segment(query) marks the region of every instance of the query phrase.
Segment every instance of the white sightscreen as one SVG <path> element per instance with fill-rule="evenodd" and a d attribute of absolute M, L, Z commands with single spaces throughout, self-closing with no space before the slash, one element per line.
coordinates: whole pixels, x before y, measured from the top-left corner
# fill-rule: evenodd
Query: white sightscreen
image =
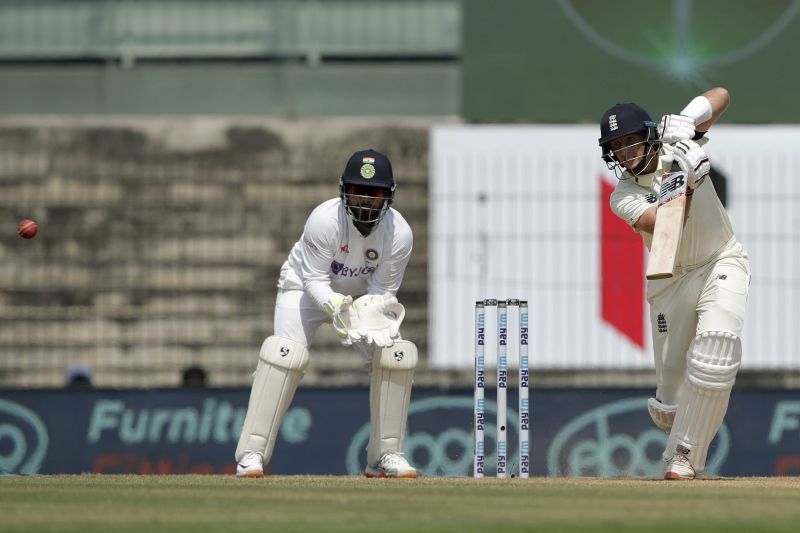
<path fill-rule="evenodd" d="M 435 128 L 431 133 L 430 270 L 430 359 L 433 366 L 451 368 L 472 366 L 474 338 L 474 300 L 490 298 L 526 298 L 530 304 L 531 365 L 540 368 L 650 368 L 652 363 L 649 323 L 644 297 L 604 318 L 602 308 L 610 281 L 624 265 L 646 263 L 645 251 L 612 258 L 618 267 L 601 271 L 601 257 L 608 242 L 600 238 L 604 209 L 608 209 L 604 196 L 617 180 L 599 158 L 596 126 L 454 126 Z M 744 368 L 799 368 L 791 332 L 800 315 L 795 311 L 800 289 L 799 225 L 800 197 L 793 174 L 800 166 L 800 127 L 715 126 L 706 147 L 714 166 L 726 176 L 728 211 L 738 237 L 750 255 L 753 272 L 744 336 Z M 644 283 L 643 277 L 626 281 L 633 286 Z"/>

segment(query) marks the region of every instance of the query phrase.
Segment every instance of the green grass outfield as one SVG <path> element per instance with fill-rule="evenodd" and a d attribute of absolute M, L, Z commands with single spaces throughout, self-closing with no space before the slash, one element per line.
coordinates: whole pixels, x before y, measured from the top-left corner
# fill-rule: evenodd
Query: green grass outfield
<path fill-rule="evenodd" d="M 229 476 L 191 476 L 78 475 L 59 476 L 0 477 L 0 531 L 179 531 L 379 531 L 487 531 L 648 531 L 797 531 L 800 523 L 800 478 L 743 478 L 685 482 L 654 480 L 535 478 L 524 480 L 426 478 L 415 480 L 372 480 L 358 477 L 282 476 L 242 480 Z"/>

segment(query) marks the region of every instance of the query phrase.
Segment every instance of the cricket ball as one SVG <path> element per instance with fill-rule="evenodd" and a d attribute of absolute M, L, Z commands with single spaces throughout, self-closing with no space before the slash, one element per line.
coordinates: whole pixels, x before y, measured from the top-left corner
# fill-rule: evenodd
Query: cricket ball
<path fill-rule="evenodd" d="M 18 225 L 18 234 L 22 237 L 26 239 L 30 239 L 36 236 L 38 230 L 38 226 L 36 222 L 29 219 L 25 219 L 20 221 Z"/>

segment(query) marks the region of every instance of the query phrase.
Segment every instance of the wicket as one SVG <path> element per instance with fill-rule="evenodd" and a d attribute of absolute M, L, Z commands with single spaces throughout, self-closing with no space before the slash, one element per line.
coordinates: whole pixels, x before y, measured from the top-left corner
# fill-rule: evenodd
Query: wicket
<path fill-rule="evenodd" d="M 488 299 L 475 302 L 475 370 L 474 393 L 474 431 L 475 437 L 473 459 L 473 477 L 482 478 L 485 472 L 485 451 L 484 436 L 486 419 L 485 400 L 485 356 L 486 334 L 486 307 L 497 307 L 497 428 L 496 441 L 497 469 L 496 473 L 498 478 L 506 478 L 508 469 L 507 441 L 508 335 L 508 306 L 519 308 L 519 369 L 518 378 L 519 406 L 519 478 L 528 478 L 530 471 L 530 460 L 529 427 L 530 423 L 529 400 L 528 306 L 527 301 L 514 299 L 504 300 Z"/>

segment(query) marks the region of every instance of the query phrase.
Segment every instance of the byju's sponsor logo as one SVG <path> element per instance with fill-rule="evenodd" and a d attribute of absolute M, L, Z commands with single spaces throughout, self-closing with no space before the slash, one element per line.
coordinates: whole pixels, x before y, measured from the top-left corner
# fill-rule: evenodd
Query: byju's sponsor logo
<path fill-rule="evenodd" d="M 409 408 L 408 433 L 405 440 L 404 453 L 421 474 L 428 476 L 467 476 L 472 474 L 473 458 L 473 439 L 472 428 L 453 427 L 451 420 L 471 420 L 474 406 L 472 397 L 435 396 L 412 402 Z M 347 450 L 346 468 L 349 475 L 360 475 L 366 464 L 366 448 L 371 428 L 366 422 L 353 436 Z M 484 469 L 488 472 L 494 472 L 497 466 L 496 425 L 485 423 Z M 514 444 L 519 440 L 516 434 L 517 412 L 508 408 L 509 423 L 507 429 L 509 446 L 508 467 L 513 471 L 517 468 L 519 455 Z M 486 413 L 493 413 L 489 420 L 496 421 L 496 403 L 487 400 L 484 404 Z"/>
<path fill-rule="evenodd" d="M 357 277 L 363 275 L 368 275 L 375 271 L 375 267 L 367 266 L 361 266 L 349 267 L 334 260 L 331 264 L 331 271 L 333 275 L 345 277 Z"/>
<path fill-rule="evenodd" d="M 49 443 L 48 431 L 42 419 L 32 410 L 18 403 L 0 399 L 0 474 L 34 474 L 38 472 L 46 456 Z"/>
<path fill-rule="evenodd" d="M 662 456 L 668 435 L 653 426 L 648 414 L 646 398 L 632 398 L 605 404 L 584 413 L 566 424 L 553 439 L 547 451 L 547 472 L 549 476 L 597 476 L 602 477 L 659 476 L 663 474 L 664 464 Z M 730 446 L 730 434 L 724 423 L 709 450 L 706 473 L 716 474 L 727 458 Z"/>

